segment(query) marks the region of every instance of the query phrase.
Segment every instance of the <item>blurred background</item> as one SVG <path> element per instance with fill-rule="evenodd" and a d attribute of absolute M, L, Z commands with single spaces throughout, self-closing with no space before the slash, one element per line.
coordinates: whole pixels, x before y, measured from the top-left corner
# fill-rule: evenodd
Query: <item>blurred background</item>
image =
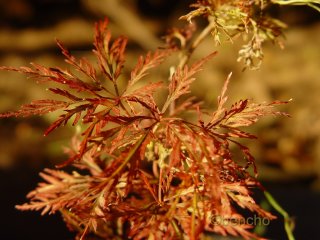
<path fill-rule="evenodd" d="M 219 54 L 206 67 L 193 87 L 193 93 L 200 99 L 204 100 L 208 106 L 214 106 L 222 85 L 229 72 L 234 71 L 229 90 L 230 101 L 249 98 L 256 102 L 294 99 L 290 104 L 279 109 L 291 114 L 292 118 L 268 118 L 251 127 L 250 131 L 258 136 L 258 141 L 247 142 L 257 160 L 261 180 L 283 207 L 295 218 L 296 224 L 295 234 L 297 239 L 320 239 L 320 209 L 318 205 L 320 201 L 320 100 L 320 14 L 312 9 L 301 7 L 278 7 L 270 10 L 272 14 L 287 23 L 289 27 L 285 32 L 285 46 L 283 50 L 271 44 L 265 44 L 264 49 L 265 58 L 260 70 L 242 72 L 243 65 L 236 61 L 240 45 L 226 43 L 216 47 L 212 39 L 207 39 L 195 53 L 195 58 L 200 58 L 210 51 L 218 50 Z M 132 67 L 139 55 L 162 45 L 161 38 L 169 27 L 182 25 L 177 19 L 188 11 L 190 1 L 180 0 L 90 0 L 0 0 L 0 65 L 11 66 L 27 66 L 31 61 L 48 66 L 67 67 L 55 43 L 55 38 L 59 39 L 77 56 L 84 56 L 92 60 L 93 23 L 108 16 L 113 36 L 124 35 L 129 36 L 129 42 L 126 65 Z M 74 130 L 67 127 L 59 129 L 47 137 L 43 137 L 43 132 L 55 116 L 0 119 L 0 215 L 0 239 L 72 239 L 73 234 L 69 233 L 58 215 L 41 217 L 38 212 L 19 212 L 13 207 L 26 201 L 25 195 L 40 181 L 38 174 L 44 167 L 52 167 L 65 159 L 63 150 Z M 22 103 L 28 103 L 34 99 L 47 98 L 45 88 L 19 74 L 0 71 L 0 112 L 17 109 Z M 271 239 L 285 239 L 281 215 L 278 220 L 273 222 L 265 231 L 265 236 Z M 160 76 L 167 76 L 168 72 L 162 72 Z"/>

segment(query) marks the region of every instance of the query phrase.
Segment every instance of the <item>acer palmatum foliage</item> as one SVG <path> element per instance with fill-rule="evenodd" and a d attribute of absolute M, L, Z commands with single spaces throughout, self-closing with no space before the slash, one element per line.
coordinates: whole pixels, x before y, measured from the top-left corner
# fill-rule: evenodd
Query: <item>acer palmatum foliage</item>
<path fill-rule="evenodd" d="M 261 239 L 251 232 L 252 225 L 242 224 L 218 225 L 213 220 L 215 216 L 238 221 L 245 218 L 236 210 L 237 206 L 269 219 L 275 219 L 274 215 L 262 209 L 253 199 L 250 189 L 260 187 L 255 177 L 249 174 L 248 169 L 253 167 L 256 174 L 254 159 L 247 148 L 236 139 L 256 137 L 240 129 L 254 124 L 261 116 L 283 114 L 274 110 L 274 106 L 283 102 L 256 104 L 246 100 L 241 100 L 230 107 L 226 106 L 229 75 L 218 99 L 217 109 L 208 114 L 208 110 L 204 111 L 192 96 L 181 101 L 182 96 L 190 93 L 190 85 L 207 60 L 213 57 L 214 53 L 190 65 L 185 61 L 173 70 L 169 82 L 163 82 L 136 84 L 148 76 L 148 71 L 155 68 L 177 49 L 171 44 L 167 47 L 141 57 L 133 68 L 125 88 L 121 89 L 118 83 L 124 64 L 127 39 L 122 36 L 112 41 L 107 19 L 96 24 L 96 30 L 93 50 L 99 64 L 95 66 L 85 59 L 76 59 L 58 40 L 58 44 L 67 61 L 78 73 L 56 67 L 52 68 L 34 64 L 30 67 L 11 68 L 7 66 L 0 69 L 20 72 L 39 82 L 53 82 L 57 87 L 47 89 L 58 96 L 60 100 L 35 100 L 14 112 L 2 113 L 0 117 L 41 115 L 62 109 L 61 114 L 45 132 L 45 136 L 55 129 L 70 122 L 74 125 L 81 125 L 83 130 L 72 138 L 72 145 L 67 151 L 70 157 L 60 167 L 72 164 L 77 169 L 70 173 L 60 170 L 46 169 L 40 174 L 44 181 L 33 191 L 28 194 L 30 202 L 16 207 L 21 210 L 39 210 L 43 214 L 60 212 L 70 230 L 77 232 L 77 238 L 84 239 L 89 233 L 104 239 L 199 239 L 205 231 L 225 235 L 241 236 L 245 239 Z M 168 94 L 166 101 L 160 106 L 152 95 L 161 88 L 167 88 Z M 235 144 L 243 153 L 246 163 L 234 158 L 230 149 L 230 144 Z M 181 113 L 192 110 L 198 117 L 198 121 L 193 122 L 181 117 Z"/>

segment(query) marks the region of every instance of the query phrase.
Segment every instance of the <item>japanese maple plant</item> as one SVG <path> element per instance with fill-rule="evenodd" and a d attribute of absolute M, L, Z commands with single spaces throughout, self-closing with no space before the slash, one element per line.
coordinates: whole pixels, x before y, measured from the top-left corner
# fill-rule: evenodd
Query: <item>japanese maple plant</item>
<path fill-rule="evenodd" d="M 274 109 L 275 105 L 284 103 L 279 101 L 257 104 L 247 100 L 240 100 L 231 106 L 227 104 L 227 89 L 231 74 L 227 76 L 215 109 L 205 109 L 190 93 L 190 86 L 196 79 L 196 75 L 207 61 L 214 58 L 216 51 L 190 64 L 190 57 L 199 44 L 208 36 L 218 43 L 224 39 L 232 40 L 237 35 L 249 36 L 249 40 L 239 52 L 239 60 L 244 60 L 245 67 L 258 68 L 263 55 L 261 45 L 266 40 L 277 41 L 284 24 L 263 14 L 267 5 L 265 1 L 230 1 L 202 0 L 192 4 L 193 10 L 180 18 L 188 21 L 183 29 L 175 28 L 168 31 L 164 46 L 139 58 L 135 66 L 129 67 L 130 75 L 121 74 L 125 61 L 127 38 L 123 37 L 113 38 L 108 28 L 108 20 L 96 23 L 93 52 L 98 63 L 91 63 L 85 58 L 77 59 L 57 40 L 58 45 L 67 62 L 75 71 L 32 63 L 30 67 L 1 67 L 1 69 L 20 72 L 40 83 L 52 82 L 55 86 L 47 89 L 59 97 L 52 99 L 35 100 L 14 112 L 2 113 L 1 117 L 41 115 L 60 110 L 60 116 L 45 130 L 45 135 L 70 122 L 74 126 L 79 126 L 76 134 L 72 137 L 71 146 L 68 150 L 69 158 L 55 169 L 45 169 L 40 175 L 45 181 L 27 195 L 31 202 L 16 207 L 20 210 L 39 210 L 43 214 L 60 212 L 69 229 L 76 232 L 76 239 L 84 239 L 90 235 L 100 239 L 200 239 L 207 232 L 223 235 L 241 236 L 246 239 L 263 239 L 251 231 L 252 226 L 240 220 L 246 218 L 238 211 L 240 207 L 269 220 L 276 218 L 273 214 L 263 209 L 254 200 L 251 189 L 265 190 L 258 181 L 255 161 L 248 148 L 238 141 L 243 138 L 256 139 L 242 128 L 256 123 L 260 117 L 268 115 L 287 115 Z M 168 70 L 168 78 L 160 82 L 151 81 L 149 72 L 156 73 L 158 66 L 169 57 L 177 56 L 177 63 Z M 240 224 L 216 224 L 213 220 L 217 216 L 236 221 Z M 207 19 L 207 25 L 202 29 L 196 30 L 195 16 Z M 153 95 L 160 91 L 165 91 L 167 96 L 164 102 L 157 101 Z M 233 155 L 230 145 L 238 147 L 244 156 Z M 67 172 L 62 168 L 72 165 L 73 172 Z M 186 113 L 193 114 L 196 118 L 186 118 Z"/>

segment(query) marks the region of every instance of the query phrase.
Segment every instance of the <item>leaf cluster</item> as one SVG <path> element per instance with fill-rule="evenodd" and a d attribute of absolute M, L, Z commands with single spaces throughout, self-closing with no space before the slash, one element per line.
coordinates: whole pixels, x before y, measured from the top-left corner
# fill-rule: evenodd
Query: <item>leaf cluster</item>
<path fill-rule="evenodd" d="M 195 18 L 200 16 L 206 18 L 208 22 L 208 31 L 210 31 L 216 43 L 220 45 L 223 39 L 226 39 L 231 42 L 232 42 L 241 35 L 246 42 L 239 51 L 238 61 L 244 61 L 245 68 L 256 69 L 260 67 L 263 57 L 263 53 L 262 46 L 264 42 L 269 41 L 279 44 L 280 48 L 283 45 L 279 38 L 282 34 L 283 29 L 286 28 L 286 24 L 268 15 L 267 14 L 269 7 L 274 4 L 272 1 L 258 0 L 251 1 L 235 0 L 219 1 L 221 0 L 198 0 L 197 3 L 190 5 L 195 9 L 180 18 L 190 22 Z"/>
<path fill-rule="evenodd" d="M 216 54 L 215 52 L 189 65 L 184 60 L 175 68 L 167 81 L 159 82 L 141 81 L 148 78 L 150 72 L 177 50 L 171 45 L 140 57 L 127 78 L 122 73 L 124 66 L 127 40 L 124 36 L 113 39 L 108 27 L 108 19 L 96 24 L 93 50 L 98 64 L 91 63 L 85 58 L 77 59 L 58 40 L 57 42 L 66 60 L 75 71 L 33 64 L 29 67 L 1 67 L 1 69 L 20 72 L 41 83 L 52 82 L 56 87 L 47 89 L 62 100 L 49 99 L 37 100 L 22 106 L 19 110 L 1 114 L 0 117 L 41 115 L 60 110 L 60 115 L 45 132 L 45 136 L 61 126 L 71 122 L 73 126 L 82 126 L 82 132 L 74 136 L 68 150 L 69 158 L 60 167 L 71 165 L 76 169 L 71 173 L 61 170 L 46 169 L 40 174 L 44 181 L 33 191 L 28 194 L 30 202 L 16 207 L 21 210 L 41 210 L 42 214 L 60 212 L 70 230 L 77 232 L 78 238 L 83 239 L 90 234 L 105 239 L 199 239 L 205 231 L 226 235 L 241 236 L 246 239 L 260 239 L 249 230 L 253 227 L 245 224 L 231 225 L 216 225 L 213 220 L 215 216 L 221 216 L 226 219 L 240 220 L 245 218 L 237 211 L 237 207 L 243 208 L 267 218 L 274 219 L 274 215 L 264 210 L 254 201 L 250 189 L 260 187 L 259 182 L 248 171 L 252 166 L 257 175 L 254 159 L 248 148 L 240 143 L 239 139 L 244 138 L 255 139 L 253 135 L 242 129 L 253 124 L 261 117 L 268 115 L 286 115 L 275 110 L 274 106 L 285 102 L 277 102 L 257 104 L 245 99 L 235 103 L 231 107 L 227 106 L 227 88 L 231 74 L 229 75 L 218 99 L 216 110 L 202 109 L 200 104 L 192 96 L 187 98 L 190 92 L 190 86 L 195 80 L 195 76 L 202 68 L 204 64 Z M 212 31 L 222 31 L 229 35 L 229 31 L 246 31 L 257 23 L 252 20 L 253 15 L 246 10 L 254 6 L 240 6 L 238 1 L 199 1 L 193 5 L 196 9 L 182 18 L 192 21 L 195 16 L 204 15 L 208 16 L 212 25 Z M 168 93 L 167 99 L 161 104 L 155 100 L 154 95 L 160 89 L 166 89 Z M 234 158 L 230 147 L 233 143 L 242 151 L 244 160 Z M 187 110 L 198 116 L 196 121 L 190 121 L 182 117 Z M 187 40 L 192 31 L 184 30 L 182 40 Z M 119 81 L 126 80 L 126 87 L 120 88 Z M 227 25 L 231 18 L 234 23 Z"/>

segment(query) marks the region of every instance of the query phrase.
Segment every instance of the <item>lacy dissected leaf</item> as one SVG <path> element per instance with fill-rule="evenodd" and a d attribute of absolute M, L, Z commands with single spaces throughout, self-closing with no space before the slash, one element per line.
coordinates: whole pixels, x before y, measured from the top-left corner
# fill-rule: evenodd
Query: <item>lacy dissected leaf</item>
<path fill-rule="evenodd" d="M 124 94 L 123 97 L 132 96 L 141 96 L 141 97 L 149 95 L 150 96 L 151 96 L 158 90 L 164 87 L 164 86 L 163 82 L 157 82 L 153 83 L 148 83 L 148 84 L 138 88 L 132 91 L 128 94 Z"/>
<path fill-rule="evenodd" d="M 140 57 L 137 64 L 136 65 L 131 72 L 130 79 L 127 86 L 128 88 L 135 84 L 137 82 L 148 74 L 148 70 L 154 68 L 163 62 L 168 55 L 173 51 L 169 49 L 167 50 L 158 50 L 152 54 L 150 51 L 145 57 L 141 56 Z"/>
<path fill-rule="evenodd" d="M 239 51 L 238 61 L 243 61 L 245 66 L 244 69 L 248 68 L 254 70 L 260 67 L 263 57 L 262 44 L 266 41 L 270 41 L 279 44 L 280 47 L 284 47 L 282 43 L 279 39 L 283 35 L 282 32 L 287 26 L 279 20 L 272 18 L 265 13 L 267 7 L 277 2 L 277 1 L 251 1 L 244 4 L 243 1 L 228 1 L 206 0 L 203 1 L 198 1 L 190 6 L 195 9 L 180 18 L 190 22 L 195 18 L 200 16 L 205 18 L 208 20 L 208 24 L 206 28 L 212 35 L 217 45 L 220 45 L 223 39 L 226 39 L 231 42 L 239 35 L 243 35 L 243 37 L 250 40 L 243 45 Z M 309 3 L 311 7 L 318 7 L 311 1 L 306 1 L 305 5 Z M 286 1 L 290 2 L 294 1 Z"/>
<path fill-rule="evenodd" d="M 28 194 L 27 197 L 31 199 L 30 203 L 24 204 L 16 207 L 20 210 L 42 210 L 41 214 L 43 215 L 47 213 L 54 213 L 62 208 L 72 207 L 72 206 L 76 205 L 89 189 L 91 178 L 88 176 L 83 176 L 79 174 L 75 173 L 71 175 L 65 172 L 47 169 L 46 168 L 44 173 L 40 173 L 40 175 L 47 183 L 39 183 L 38 188 Z M 85 204 L 88 204 L 84 198 Z"/>
<path fill-rule="evenodd" d="M 80 58 L 82 59 L 78 60 L 73 56 L 70 53 L 63 45 L 59 40 L 57 40 L 57 44 L 60 48 L 61 49 L 63 54 L 66 58 L 66 62 L 68 63 L 77 70 L 90 78 L 92 81 L 100 84 L 100 82 L 99 78 L 97 78 L 96 74 L 96 70 L 92 64 L 85 58 Z"/>
<path fill-rule="evenodd" d="M 44 134 L 45 135 L 47 135 L 55 129 L 62 125 L 62 126 L 66 125 L 69 120 L 75 115 L 76 115 L 74 121 L 73 120 L 73 125 L 75 125 L 78 121 L 80 118 L 82 113 L 86 111 L 86 115 L 82 118 L 84 119 L 90 115 L 90 113 L 98 106 L 93 106 L 89 104 L 84 104 L 68 109 L 64 109 L 67 113 L 60 115 L 57 120 L 54 121 L 47 129 Z"/>
<path fill-rule="evenodd" d="M 129 93 L 125 93 L 122 97 L 122 99 L 126 100 L 131 109 L 133 113 L 135 113 L 135 109 L 132 105 L 132 103 L 137 103 L 144 108 L 148 110 L 152 115 L 156 117 L 160 112 L 158 108 L 157 104 L 154 98 L 153 97 L 154 92 L 159 91 L 160 88 L 163 88 L 163 83 L 161 82 L 157 82 L 155 83 L 150 83 L 132 91 L 132 92 Z"/>
<path fill-rule="evenodd" d="M 129 105 L 132 106 L 132 104 L 130 103 L 137 103 L 142 106 L 146 109 L 148 109 L 151 114 L 156 118 L 158 119 L 158 114 L 159 116 L 160 112 L 156 103 L 152 95 L 148 95 L 142 94 L 144 95 L 139 95 L 133 96 L 135 95 L 130 96 L 126 96 L 126 100 L 127 100 Z M 147 115 L 144 119 L 148 119 Z M 136 110 L 132 110 L 133 113 Z M 131 107 L 131 109 L 135 109 L 132 107 Z"/>
<path fill-rule="evenodd" d="M 170 80 L 169 89 L 169 93 L 166 101 L 163 107 L 162 112 L 163 113 L 166 111 L 170 104 L 176 100 L 181 96 L 190 92 L 190 86 L 191 84 L 195 79 L 194 75 L 201 70 L 202 65 L 214 56 L 215 56 L 217 52 L 214 52 L 207 56 L 208 57 L 203 58 L 195 63 L 189 67 L 187 65 L 182 68 L 177 68 L 173 74 Z"/>
<path fill-rule="evenodd" d="M 229 75 L 218 100 L 218 109 L 209 115 L 209 120 L 204 120 L 204 113 L 193 97 L 179 101 L 180 97 L 190 92 L 190 85 L 195 79 L 195 74 L 200 71 L 204 63 L 214 56 L 215 52 L 189 66 L 182 61 L 173 73 L 168 84 L 168 95 L 161 112 L 153 96 L 156 91 L 164 86 L 163 82 L 148 82 L 143 85 L 136 84 L 153 68 L 157 67 L 174 49 L 160 50 L 140 58 L 131 72 L 126 86 L 119 89 L 118 81 L 125 59 L 126 38 L 120 37 L 113 40 L 106 20 L 97 23 L 94 44 L 94 52 L 98 60 L 98 68 L 84 59 L 76 59 L 58 40 L 58 44 L 67 61 L 82 77 L 77 76 L 68 70 L 57 68 L 50 68 L 35 64 L 30 68 L 1 68 L 24 73 L 43 82 L 53 82 L 59 86 L 47 89 L 67 101 L 49 100 L 39 100 L 23 106 L 19 111 L 0 115 L 1 116 L 25 116 L 43 114 L 58 110 L 64 111 L 51 125 L 44 134 L 49 133 L 58 127 L 66 124 L 72 119 L 72 125 L 78 125 L 82 122 L 81 129 L 72 141 L 72 147 L 66 151 L 70 157 L 62 166 L 72 164 L 75 169 L 71 174 L 61 171 L 46 169 L 40 176 L 46 181 L 39 184 L 37 188 L 28 195 L 30 202 L 16 207 L 21 210 L 41 210 L 42 214 L 60 211 L 69 228 L 77 232 L 77 238 L 84 239 L 90 234 L 102 239 L 199 239 L 205 231 L 226 235 L 240 236 L 246 239 L 259 239 L 256 235 L 250 232 L 251 226 L 244 224 L 222 226 L 213 224 L 213 217 L 219 216 L 236 220 L 245 218 L 236 210 L 240 207 L 273 220 L 273 215 L 259 207 L 248 188 L 256 188 L 260 186 L 248 170 L 249 165 L 254 165 L 254 159 L 247 147 L 235 141 L 234 138 L 254 138 L 254 136 L 239 129 L 255 123 L 262 116 L 283 114 L 274 110 L 274 106 L 282 102 L 255 104 L 247 100 L 238 101 L 230 107 L 226 106 Z M 231 11 L 238 6 L 235 1 L 199 1 L 194 5 L 197 9 L 185 18 L 191 21 L 193 17 L 201 15 L 215 15 L 216 10 L 226 3 L 232 3 Z M 233 155 L 230 146 L 231 142 L 238 146 L 247 160 L 247 164 L 243 167 Z M 194 111 L 198 116 L 198 122 L 189 121 L 181 117 L 189 110 Z M 191 39 L 191 33 L 175 31 L 183 35 L 184 40 Z M 221 28 L 227 25 L 220 21 L 214 21 Z M 110 80 L 110 90 L 104 82 L 103 78 Z M 227 14 L 229 19 L 231 13 L 225 9 L 220 13 Z M 170 106 L 170 114 L 165 114 Z"/>
<path fill-rule="evenodd" d="M 174 27 L 175 28 L 170 28 L 165 36 L 165 40 L 169 48 L 180 49 L 180 50 L 186 47 L 186 46 L 188 42 L 193 36 L 194 33 L 196 29 L 196 25 L 192 23 L 189 23 L 189 24 L 182 28 L 178 28 Z"/>
<path fill-rule="evenodd" d="M 265 41 L 271 41 L 278 44 L 282 48 L 284 47 L 282 42 L 278 39 L 283 35 L 282 31 L 288 26 L 279 20 L 269 17 L 261 17 L 257 20 L 250 19 L 248 23 L 250 27 L 252 33 L 250 37 L 248 43 L 244 44 L 239 51 L 237 61 L 243 61 L 245 66 L 244 71 L 247 67 L 252 70 L 259 69 L 262 63 L 263 57 L 264 57 L 263 50 L 262 46 Z"/>
<path fill-rule="evenodd" d="M 96 24 L 95 40 L 94 43 L 95 48 L 94 52 L 97 56 L 100 68 L 103 74 L 111 81 L 115 83 L 121 73 L 125 60 L 125 55 L 124 57 L 125 50 L 127 43 L 127 39 L 124 37 L 120 37 L 116 39 L 112 42 L 111 39 L 111 33 L 108 29 L 108 20 L 104 20 L 106 21 L 101 21 Z"/>
<path fill-rule="evenodd" d="M 190 6 L 197 9 L 195 10 L 193 10 L 189 12 L 189 13 L 185 15 L 180 17 L 180 19 L 186 20 L 190 22 L 191 22 L 193 18 L 200 16 L 207 15 L 211 15 L 213 11 L 212 10 L 210 6 L 210 1 L 198 1 L 198 3 L 193 4 Z"/>
<path fill-rule="evenodd" d="M 203 103 L 202 101 L 198 101 L 197 102 L 196 97 L 192 96 L 188 98 L 180 103 L 176 104 L 176 106 L 174 110 L 170 113 L 170 116 L 177 116 L 180 114 L 188 112 L 194 112 L 198 111 L 198 110 Z M 200 114 L 201 116 L 201 113 Z"/>
<path fill-rule="evenodd" d="M 68 107 L 71 103 L 63 101 L 53 100 L 35 100 L 28 104 L 22 105 L 19 110 L 12 112 L 2 113 L 1 112 L 0 117 L 12 117 L 10 116 L 20 117 L 18 116 L 27 117 L 33 115 L 43 115 L 60 109 L 64 109 Z"/>
<path fill-rule="evenodd" d="M 36 79 L 40 82 L 47 82 L 51 81 L 62 85 L 78 92 L 86 92 L 91 94 L 102 90 L 103 89 L 95 84 L 83 81 L 69 71 L 67 70 L 63 70 L 59 68 L 46 67 L 35 63 L 31 63 L 32 68 L 26 67 L 14 68 L 16 67 L 0 67 L 0 69 L 19 72 L 25 74 L 31 78 Z"/>
<path fill-rule="evenodd" d="M 49 90 L 54 93 L 61 96 L 65 97 L 73 101 L 79 101 L 84 100 L 72 94 L 66 90 L 61 89 L 57 88 L 50 88 L 47 90 Z"/>
<path fill-rule="evenodd" d="M 244 127 L 249 126 L 253 124 L 258 121 L 261 117 L 271 115 L 279 115 L 288 116 L 287 114 L 279 111 L 275 110 L 275 106 L 281 104 L 285 104 L 289 102 L 285 101 L 274 101 L 276 102 L 258 104 L 254 103 L 250 103 L 249 100 L 242 100 L 232 105 L 230 109 L 226 110 L 223 114 L 220 115 L 220 119 L 212 122 L 206 126 L 210 128 L 220 126 L 218 127 L 227 128 L 231 130 L 240 127 Z M 240 136 L 242 132 L 238 132 Z M 216 117 L 217 115 L 213 116 Z"/>
<path fill-rule="evenodd" d="M 213 112 L 211 120 L 206 124 L 206 129 L 219 128 L 227 128 L 231 130 L 236 135 L 241 135 L 245 133 L 236 128 L 249 126 L 253 124 L 258 121 L 261 117 L 271 115 L 281 115 L 288 116 L 288 114 L 275 110 L 274 106 L 281 104 L 285 104 L 289 101 L 276 101 L 269 103 L 264 103 L 260 104 L 252 103 L 248 100 L 241 100 L 232 105 L 229 109 L 225 106 L 228 98 L 226 94 L 227 89 L 231 75 L 230 73 L 225 83 L 220 96 L 218 98 L 218 106 L 217 110 Z"/>
<path fill-rule="evenodd" d="M 237 205 L 241 207 L 257 213 L 261 216 L 269 219 L 271 219 L 269 220 L 277 218 L 272 214 L 261 208 L 250 195 L 252 194 L 248 191 L 248 187 L 256 185 L 254 184 L 256 183 L 248 182 L 244 185 L 240 185 L 239 183 L 225 183 L 223 184 L 224 192 L 226 192 L 229 198 L 237 204 Z"/>

